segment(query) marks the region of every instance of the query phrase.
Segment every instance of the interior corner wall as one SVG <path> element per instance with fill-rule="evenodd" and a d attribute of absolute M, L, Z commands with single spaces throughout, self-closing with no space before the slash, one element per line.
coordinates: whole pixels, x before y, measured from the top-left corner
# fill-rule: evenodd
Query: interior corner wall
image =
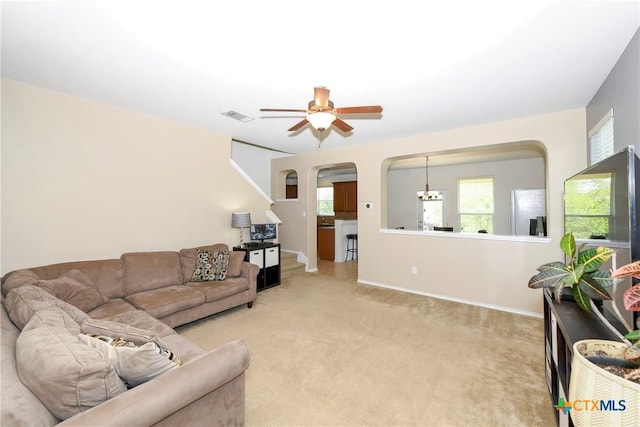
<path fill-rule="evenodd" d="M 173 250 L 218 242 L 238 244 L 238 230 L 230 227 L 231 213 L 240 210 L 261 216 L 270 206 L 231 165 L 231 137 L 49 90 L 3 78 L 2 86 L 2 275 L 15 269 L 58 262 L 93 259 L 117 258 L 125 251 Z"/>
<path fill-rule="evenodd" d="M 586 130 L 590 130 L 604 117 L 607 112 L 613 108 L 614 112 L 614 152 L 618 152 L 631 145 L 635 147 L 635 152 L 640 154 L 640 30 L 638 30 L 605 80 L 586 108 Z"/>
<path fill-rule="evenodd" d="M 270 167 L 264 167 L 271 164 L 271 159 L 281 157 L 287 155 L 275 151 L 262 148 L 249 144 L 233 141 L 232 146 L 232 158 L 255 183 L 262 191 L 272 199 L 275 199 L 275 187 L 272 191 L 271 184 L 271 180 Z M 256 165 L 260 165 L 258 168 Z"/>

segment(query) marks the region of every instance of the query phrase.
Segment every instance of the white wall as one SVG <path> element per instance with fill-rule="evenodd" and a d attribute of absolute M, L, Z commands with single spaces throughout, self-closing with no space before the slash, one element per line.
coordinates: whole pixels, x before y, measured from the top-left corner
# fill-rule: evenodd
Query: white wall
<path fill-rule="evenodd" d="M 453 226 L 455 231 L 459 231 L 457 180 L 461 178 L 488 177 L 494 177 L 494 235 L 511 235 L 510 213 L 511 209 L 511 189 L 545 189 L 545 164 L 542 158 L 512 160 L 429 167 L 429 187 L 433 190 L 446 190 L 446 195 L 447 214 L 444 225 Z M 425 167 L 408 169 L 393 169 L 388 172 L 387 191 L 388 209 L 387 228 L 394 228 L 402 225 L 406 229 L 417 230 L 417 210 L 418 200 L 415 192 L 425 190 Z"/>
<path fill-rule="evenodd" d="M 238 230 L 230 228 L 231 212 L 243 210 L 262 217 L 270 205 L 231 165 L 231 136 L 190 127 L 119 108 L 9 80 L 2 79 L 2 274 L 18 268 L 68 261 L 117 257 L 127 251 L 170 250 L 217 242 L 237 244 Z"/>
<path fill-rule="evenodd" d="M 232 158 L 250 179 L 271 199 L 275 199 L 275 195 L 271 188 L 271 159 L 289 155 L 271 150 L 262 148 L 254 145 L 233 141 L 232 146 Z"/>

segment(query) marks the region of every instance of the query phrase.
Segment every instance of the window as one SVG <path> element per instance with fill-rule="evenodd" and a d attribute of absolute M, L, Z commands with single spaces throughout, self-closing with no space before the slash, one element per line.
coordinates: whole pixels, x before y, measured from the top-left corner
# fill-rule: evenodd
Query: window
<path fill-rule="evenodd" d="M 334 215 L 333 198 L 333 187 L 317 187 L 317 215 Z"/>
<path fill-rule="evenodd" d="M 613 126 L 614 122 L 613 117 L 613 110 L 610 110 L 588 134 L 589 143 L 590 165 L 594 164 L 614 154 L 614 130 Z"/>
<path fill-rule="evenodd" d="M 609 238 L 613 204 L 612 195 L 612 172 L 594 174 L 565 181 L 565 229 L 573 232 L 576 238 L 583 239 L 593 238 L 598 235 L 602 238 Z"/>
<path fill-rule="evenodd" d="M 493 184 L 493 178 L 475 178 L 471 179 L 460 179 L 458 183 L 459 206 L 460 226 L 461 232 L 475 233 L 483 230 L 490 234 L 493 234 L 494 199 Z"/>

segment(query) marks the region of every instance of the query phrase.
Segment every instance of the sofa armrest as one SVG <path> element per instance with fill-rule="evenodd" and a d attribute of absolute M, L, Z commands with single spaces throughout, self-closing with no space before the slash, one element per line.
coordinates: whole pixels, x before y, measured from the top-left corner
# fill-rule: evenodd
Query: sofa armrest
<path fill-rule="evenodd" d="M 257 291 L 257 276 L 260 270 L 260 268 L 255 264 L 244 261 L 243 263 L 241 277 L 248 279 L 249 289 L 249 301 L 251 302 L 256 299 Z"/>
<path fill-rule="evenodd" d="M 244 425 L 244 371 L 249 367 L 249 351 L 243 341 L 234 340 L 206 353 L 189 362 L 86 411 L 69 418 L 58 425 L 62 427 L 95 425 L 108 426 L 149 426 L 158 424 L 175 425 Z"/>

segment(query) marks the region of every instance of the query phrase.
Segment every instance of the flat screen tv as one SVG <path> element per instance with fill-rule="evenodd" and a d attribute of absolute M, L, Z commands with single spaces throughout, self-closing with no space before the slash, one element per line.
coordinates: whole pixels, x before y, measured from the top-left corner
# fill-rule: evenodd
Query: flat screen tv
<path fill-rule="evenodd" d="M 616 253 L 615 267 L 610 260 L 605 268 L 617 267 L 640 259 L 640 225 L 638 224 L 640 211 L 640 159 L 634 152 L 634 147 L 630 146 L 589 167 L 564 181 L 564 223 L 565 233 L 573 232 L 578 244 L 585 244 L 590 247 L 604 246 L 614 249 Z M 615 298 L 618 302 L 618 307 L 624 307 L 621 300 L 623 292 L 634 283 L 635 279 L 625 279 L 617 285 Z M 627 320 L 632 323 L 635 318 Z"/>
<path fill-rule="evenodd" d="M 250 224 L 250 239 L 253 241 L 258 241 L 262 243 L 266 240 L 272 240 L 277 237 L 276 226 L 275 222 L 270 224 Z"/>
<path fill-rule="evenodd" d="M 576 239 L 590 239 L 607 240 L 615 242 L 631 242 L 638 239 L 638 189 L 636 185 L 636 181 L 640 172 L 640 160 L 636 154 L 631 146 L 597 163 L 569 178 L 564 182 L 565 226 L 565 232 L 573 232 Z"/>

